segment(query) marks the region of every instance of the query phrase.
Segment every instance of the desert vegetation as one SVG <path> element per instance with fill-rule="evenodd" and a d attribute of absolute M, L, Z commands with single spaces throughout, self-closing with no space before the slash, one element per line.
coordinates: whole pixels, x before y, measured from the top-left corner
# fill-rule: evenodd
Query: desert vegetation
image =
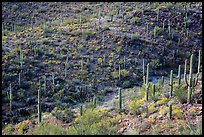
<path fill-rule="evenodd" d="M 202 135 L 202 2 L 196 2 L 2 2 L 2 135 L 9 135 L 153 135 Z"/>

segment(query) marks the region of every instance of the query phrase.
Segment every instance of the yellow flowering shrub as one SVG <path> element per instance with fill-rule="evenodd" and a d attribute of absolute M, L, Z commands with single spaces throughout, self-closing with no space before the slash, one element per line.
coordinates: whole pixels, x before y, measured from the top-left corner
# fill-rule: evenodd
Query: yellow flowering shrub
<path fill-rule="evenodd" d="M 143 105 L 144 106 L 145 101 L 145 97 L 142 98 L 138 100 L 134 100 L 130 101 L 130 102 L 129 106 L 131 111 L 135 113 L 142 113 L 140 111 L 140 107 L 141 109 Z"/>
<path fill-rule="evenodd" d="M 159 115 L 166 115 L 169 111 L 169 107 L 167 106 L 161 106 L 158 111 Z"/>
<path fill-rule="evenodd" d="M 156 102 L 157 105 L 161 105 L 166 104 L 168 103 L 169 99 L 168 99 L 164 97 L 165 98 L 162 98 Z"/>
<path fill-rule="evenodd" d="M 149 106 L 148 107 L 148 112 L 150 113 L 154 113 L 156 110 L 156 105 L 157 104 L 153 103 Z"/>
<path fill-rule="evenodd" d="M 172 112 L 174 113 L 172 113 L 174 118 L 182 118 L 183 116 L 183 110 L 179 108 L 172 108 Z"/>

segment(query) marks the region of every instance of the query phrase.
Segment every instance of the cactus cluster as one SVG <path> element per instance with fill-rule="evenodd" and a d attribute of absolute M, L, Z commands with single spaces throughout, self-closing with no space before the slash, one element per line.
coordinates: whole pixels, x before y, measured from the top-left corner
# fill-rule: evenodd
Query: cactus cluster
<path fill-rule="evenodd" d="M 143 60 L 143 84 L 145 85 L 146 91 L 146 101 L 148 101 L 148 91 L 150 86 L 149 81 L 149 62 L 147 65 L 146 75 L 145 77 L 145 73 L 144 69 L 145 71 L 144 62 L 144 58 Z"/>
<path fill-rule="evenodd" d="M 190 60 L 190 67 L 188 79 L 187 81 L 187 72 L 186 74 L 187 66 L 187 61 L 185 61 L 185 69 L 184 76 L 185 80 L 184 78 L 186 84 L 188 88 L 188 92 L 187 103 L 190 104 L 191 102 L 191 96 L 192 92 L 197 84 L 198 82 L 198 78 L 200 71 L 200 62 L 201 56 L 200 58 L 201 54 L 201 52 L 199 49 L 198 64 L 198 69 L 196 74 L 193 78 L 193 54 L 191 55 Z"/>

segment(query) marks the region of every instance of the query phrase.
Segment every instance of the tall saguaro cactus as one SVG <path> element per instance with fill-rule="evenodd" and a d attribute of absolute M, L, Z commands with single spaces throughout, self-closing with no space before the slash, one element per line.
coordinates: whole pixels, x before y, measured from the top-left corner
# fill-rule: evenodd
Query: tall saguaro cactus
<path fill-rule="evenodd" d="M 146 88 L 146 101 L 148 101 L 148 90 L 149 90 L 150 84 L 149 84 L 149 63 L 147 64 L 146 77 L 145 77 L 145 75 L 143 75 L 143 83 L 145 85 L 145 88 Z M 143 61 L 143 74 L 144 74 L 144 61 Z M 146 78 L 146 79 L 145 78 Z"/>
<path fill-rule="evenodd" d="M 9 97 L 10 103 L 10 111 L 12 111 L 12 93 L 11 82 L 9 87 L 10 91 L 10 95 Z"/>
<path fill-rule="evenodd" d="M 83 107 L 84 106 L 80 105 L 80 116 L 82 116 L 83 112 Z"/>
<path fill-rule="evenodd" d="M 19 73 L 19 80 L 18 81 L 20 87 L 21 84 L 21 73 Z"/>
<path fill-rule="evenodd" d="M 121 88 L 119 88 L 119 109 L 122 109 L 122 97 Z"/>
<path fill-rule="evenodd" d="M 143 61 L 143 84 L 145 84 L 145 69 L 144 58 Z"/>
<path fill-rule="evenodd" d="M 121 74 L 120 63 L 119 66 L 119 80 L 121 80 Z"/>
<path fill-rule="evenodd" d="M 149 82 L 149 62 L 147 65 L 147 70 L 146 74 L 147 72 L 146 77 L 146 101 L 148 101 L 148 90 L 150 85 Z"/>
<path fill-rule="evenodd" d="M 44 95 L 46 91 L 46 76 L 44 76 Z"/>
<path fill-rule="evenodd" d="M 178 77 L 177 75 L 178 81 L 179 86 L 181 83 L 181 72 L 180 74 L 181 69 L 181 65 L 179 65 L 178 70 Z"/>
<path fill-rule="evenodd" d="M 184 78 L 183 78 L 185 82 L 187 70 L 187 59 L 185 60 L 184 71 Z"/>
<path fill-rule="evenodd" d="M 41 93 L 41 82 L 39 80 L 39 84 L 38 95 L 38 125 L 40 123 L 42 119 L 41 118 L 41 103 L 40 99 Z"/>
<path fill-rule="evenodd" d="M 172 120 L 172 104 L 170 102 L 169 107 L 169 119 Z"/>
<path fill-rule="evenodd" d="M 171 70 L 170 75 L 170 84 L 169 82 L 170 90 L 170 97 L 172 97 L 173 87 L 173 70 Z"/>
<path fill-rule="evenodd" d="M 200 67 L 200 61 L 198 61 L 198 71 L 195 76 L 194 78 L 193 76 L 193 53 L 190 58 L 190 69 L 188 79 L 187 81 L 187 76 L 185 76 L 185 79 L 184 79 L 186 83 L 188 88 L 188 92 L 187 103 L 190 104 L 191 102 L 191 97 L 192 91 L 197 84 L 198 82 L 198 78 L 200 70 L 199 71 Z M 200 60 L 200 55 L 201 57 L 200 52 L 199 50 L 199 52 L 199 56 L 198 60 Z M 186 73 L 183 75 L 187 75 Z"/>

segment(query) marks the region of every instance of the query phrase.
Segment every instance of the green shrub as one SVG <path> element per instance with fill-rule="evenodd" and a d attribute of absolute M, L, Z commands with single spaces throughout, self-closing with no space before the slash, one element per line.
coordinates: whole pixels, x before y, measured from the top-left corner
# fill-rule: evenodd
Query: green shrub
<path fill-rule="evenodd" d="M 124 77 L 126 77 L 129 73 L 129 71 L 125 69 L 122 69 L 121 71 L 121 75 Z"/>
<path fill-rule="evenodd" d="M 130 88 L 132 84 L 132 82 L 128 80 L 127 80 L 123 82 L 122 87 L 125 88 Z"/>
<path fill-rule="evenodd" d="M 119 116 L 115 117 L 111 117 L 113 116 L 105 109 L 93 109 L 95 110 L 90 109 L 86 109 L 83 114 L 83 115 L 76 118 L 74 123 L 73 126 L 68 129 L 68 134 L 75 135 L 112 135 L 117 134 L 117 125 L 119 120 Z"/>
<path fill-rule="evenodd" d="M 52 110 L 51 114 L 52 112 L 52 115 L 56 117 L 56 118 L 61 120 L 67 122 L 67 123 L 72 121 L 73 115 L 73 114 L 70 107 L 65 108 L 63 109 L 56 107 Z"/>
<path fill-rule="evenodd" d="M 143 98 L 135 100 L 130 101 L 129 107 L 131 112 L 133 112 L 135 114 L 140 114 L 144 111 L 142 111 L 143 109 L 144 103 L 145 105 L 145 100 L 146 100 L 144 96 Z"/>
<path fill-rule="evenodd" d="M 181 84 L 180 86 L 176 87 L 175 88 L 174 92 L 176 97 L 179 101 L 181 104 L 182 102 L 182 104 L 187 102 L 187 91 L 184 87 L 183 88 Z"/>
<path fill-rule="evenodd" d="M 150 61 L 150 66 L 152 69 L 156 69 L 160 67 L 161 65 L 160 61 L 158 60 L 160 59 L 155 59 Z"/>
<path fill-rule="evenodd" d="M 12 135 L 14 130 L 14 126 L 12 124 L 8 124 L 5 128 L 4 130 L 6 135 Z"/>
<path fill-rule="evenodd" d="M 202 135 L 202 122 L 197 123 L 197 125 L 196 126 L 192 124 L 188 121 L 187 120 L 187 124 L 185 129 L 184 127 L 180 125 L 178 131 L 179 135 Z"/>
<path fill-rule="evenodd" d="M 58 125 L 52 125 L 48 123 L 43 123 L 41 124 L 30 133 L 33 135 L 67 135 L 67 131 L 60 126 Z"/>
<path fill-rule="evenodd" d="M 111 74 L 114 79 L 118 78 L 119 76 L 119 74 L 116 70 L 111 73 L 113 74 Z"/>

